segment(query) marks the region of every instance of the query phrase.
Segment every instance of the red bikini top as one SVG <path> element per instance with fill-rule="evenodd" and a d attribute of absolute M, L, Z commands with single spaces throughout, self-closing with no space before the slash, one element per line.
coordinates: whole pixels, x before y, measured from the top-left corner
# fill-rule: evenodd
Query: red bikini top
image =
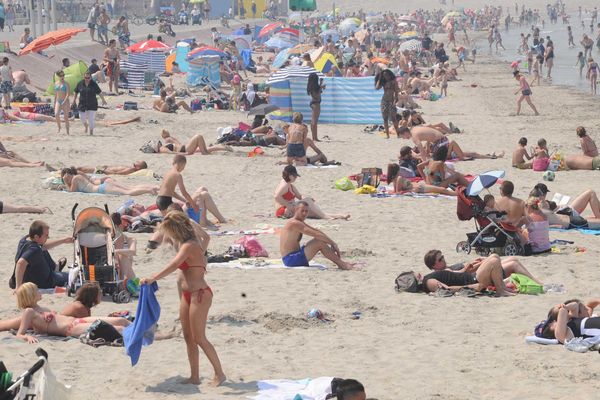
<path fill-rule="evenodd" d="M 179 267 L 178 267 L 180 270 L 185 271 L 189 269 L 190 268 L 203 268 L 206 272 L 206 267 L 204 266 L 191 266 L 186 262 L 188 261 L 183 261 L 185 262 L 181 263 Z"/>

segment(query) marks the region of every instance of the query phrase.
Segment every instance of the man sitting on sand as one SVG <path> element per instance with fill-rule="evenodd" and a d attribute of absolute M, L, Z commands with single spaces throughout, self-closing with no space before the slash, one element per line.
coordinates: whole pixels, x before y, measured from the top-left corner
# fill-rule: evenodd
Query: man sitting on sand
<path fill-rule="evenodd" d="M 422 277 L 418 273 L 417 278 L 420 289 L 427 293 L 431 292 L 435 292 L 440 289 L 445 289 L 454 292 L 467 288 L 480 292 L 484 290 L 489 286 L 494 286 L 496 289 L 496 296 L 500 297 L 515 295 L 506 288 L 503 279 L 504 271 L 502 267 L 500 258 L 497 254 L 493 254 L 482 261 L 475 272 L 458 272 L 446 269 L 436 270 Z"/>
<path fill-rule="evenodd" d="M 284 265 L 290 267 L 309 266 L 309 261 L 313 259 L 319 252 L 325 257 L 336 264 L 341 269 L 348 270 L 355 269 L 355 265 L 341 259 L 339 248 L 335 242 L 325 234 L 319 230 L 308 225 L 304 221 L 308 217 L 309 209 L 309 204 L 301 200 L 296 204 L 294 215 L 286 224 L 282 229 L 280 239 L 280 250 Z M 300 247 L 300 241 L 303 234 L 313 237 L 306 245 Z"/>
<path fill-rule="evenodd" d="M 191 206 L 197 214 L 199 212 L 199 208 L 187 191 L 183 181 L 183 177 L 181 173 L 185 168 L 187 161 L 186 157 L 178 154 L 174 156 L 171 169 L 164 177 L 160 187 L 156 201 L 156 205 L 163 215 L 166 215 L 167 208 L 173 203 L 173 197 Z M 181 192 L 180 196 L 176 191 L 177 186 Z"/>
<path fill-rule="evenodd" d="M 182 100 L 177 101 L 174 93 L 169 97 L 164 89 L 160 91 L 160 98 L 155 101 L 153 105 L 153 109 L 160 112 L 169 113 L 174 113 L 181 107 L 192 114 L 195 113 L 186 102 Z"/>
<path fill-rule="evenodd" d="M 424 263 L 429 269 L 435 271 L 446 270 L 469 273 L 474 273 L 488 257 L 480 257 L 469 263 L 459 263 L 448 266 L 446 262 L 445 257 L 441 251 L 435 249 L 427 252 L 424 257 Z M 511 274 L 516 273 L 527 276 L 538 284 L 544 285 L 532 275 L 516 257 L 506 257 L 500 261 L 503 271 L 503 277 L 508 278 Z"/>
<path fill-rule="evenodd" d="M 119 175 L 129 175 L 135 172 L 149 168 L 146 162 L 142 160 L 138 161 L 135 161 L 132 166 L 116 166 L 102 165 L 94 167 L 95 166 L 81 166 L 75 167 L 78 173 L 91 174 Z M 46 164 L 47 171 L 54 171 L 57 169 Z"/>
<path fill-rule="evenodd" d="M 24 282 L 31 282 L 36 284 L 40 288 L 44 289 L 53 288 L 56 286 L 65 286 L 68 281 L 68 273 L 62 272 L 67 260 L 60 261 L 58 266 L 47 251 L 61 244 L 73 243 L 73 236 L 68 236 L 56 240 L 48 241 L 49 235 L 49 226 L 43 221 L 36 220 L 30 226 L 28 236 L 23 237 L 19 242 L 15 259 L 14 284 L 11 277 L 10 284 L 11 288 L 19 288 Z"/>

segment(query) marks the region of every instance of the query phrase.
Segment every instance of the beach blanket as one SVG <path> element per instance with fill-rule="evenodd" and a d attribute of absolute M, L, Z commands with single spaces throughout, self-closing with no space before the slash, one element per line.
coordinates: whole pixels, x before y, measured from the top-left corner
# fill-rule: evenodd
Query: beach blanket
<path fill-rule="evenodd" d="M 244 235 L 248 235 L 271 234 L 276 234 L 279 228 L 269 228 L 265 229 L 242 230 L 238 231 L 229 230 L 225 231 L 208 231 L 209 236 L 225 236 Z"/>
<path fill-rule="evenodd" d="M 230 262 L 216 263 L 208 263 L 209 268 L 228 268 L 249 270 L 252 269 L 315 269 L 324 270 L 328 268 L 320 264 L 312 263 L 307 267 L 286 267 L 281 259 L 253 258 L 245 258 L 239 259 Z"/>
<path fill-rule="evenodd" d="M 370 197 L 375 198 L 383 198 L 402 197 L 425 198 L 439 198 L 456 199 L 456 197 L 447 195 L 439 194 L 427 194 L 411 192 L 403 192 L 401 193 L 376 193 L 370 194 Z"/>
<path fill-rule="evenodd" d="M 152 285 L 143 284 L 141 287 L 138 304 L 136 312 L 136 317 L 133 323 L 124 329 L 123 334 L 124 345 L 127 353 L 131 359 L 132 366 L 136 365 L 141 354 L 142 345 L 147 346 L 151 344 L 154 340 L 154 333 L 156 329 L 156 324 L 160 316 L 161 309 L 154 293 L 158 290 L 158 286 L 155 281 Z"/>
<path fill-rule="evenodd" d="M 334 377 L 321 377 L 313 379 L 308 378 L 301 380 L 290 380 L 286 379 L 266 380 L 257 381 L 258 395 L 246 397 L 253 400 L 325 400 L 327 395 L 331 394 L 331 383 Z"/>
<path fill-rule="evenodd" d="M 27 330 L 26 333 L 27 335 L 34 336 L 39 340 L 62 341 L 67 341 L 76 338 L 72 337 L 55 336 L 44 334 L 39 334 L 32 330 Z M 13 329 L 9 330 L 12 336 L 7 336 L 2 338 L 3 341 L 6 341 L 16 339 L 16 335 L 19 330 Z"/>
<path fill-rule="evenodd" d="M 336 168 L 340 166 L 338 165 L 318 165 L 309 164 L 302 166 L 297 166 L 300 168 L 304 168 L 321 169 L 325 169 Z"/>
<path fill-rule="evenodd" d="M 551 227 L 550 230 L 554 231 L 567 232 L 577 231 L 583 234 L 596 235 L 600 235 L 600 230 L 588 229 L 581 228 L 579 229 L 567 229 Z"/>

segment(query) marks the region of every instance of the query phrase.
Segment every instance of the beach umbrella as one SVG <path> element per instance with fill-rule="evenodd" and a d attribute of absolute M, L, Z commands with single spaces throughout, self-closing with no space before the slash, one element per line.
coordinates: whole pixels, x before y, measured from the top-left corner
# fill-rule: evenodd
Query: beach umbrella
<path fill-rule="evenodd" d="M 399 47 L 401 51 L 406 51 L 404 50 L 411 51 L 420 51 L 422 48 L 421 42 L 419 40 L 413 39 L 402 43 Z"/>
<path fill-rule="evenodd" d="M 240 37 L 234 37 L 233 40 L 236 44 L 236 47 L 241 50 L 242 49 L 250 49 L 251 47 L 251 43 L 249 43 L 249 41 L 244 38 Z"/>
<path fill-rule="evenodd" d="M 274 73 L 267 79 L 266 84 L 273 84 L 278 82 L 282 82 L 294 78 L 307 78 L 312 73 L 317 73 L 320 77 L 324 77 L 322 73 L 312 67 L 304 66 L 291 66 L 280 70 Z"/>
<path fill-rule="evenodd" d="M 271 34 L 283 26 L 283 22 L 273 22 L 275 23 L 270 23 L 264 26 L 259 32 L 258 37 L 261 38 Z"/>
<path fill-rule="evenodd" d="M 310 52 L 314 48 L 312 45 L 308 44 L 299 44 L 289 49 L 289 54 L 294 55 L 302 54 Z"/>
<path fill-rule="evenodd" d="M 217 48 L 210 46 L 203 46 L 196 48 L 188 53 L 187 58 L 188 60 L 196 58 L 202 56 L 218 56 L 222 58 L 226 58 L 229 56 L 225 52 Z"/>
<path fill-rule="evenodd" d="M 492 171 L 488 171 L 479 175 L 472 180 L 469 184 L 466 189 L 465 193 L 469 196 L 476 196 L 484 190 L 492 186 L 496 183 L 498 179 L 505 177 L 505 171 L 499 170 L 494 170 Z"/>
<path fill-rule="evenodd" d="M 279 35 L 284 34 L 288 34 L 291 36 L 299 37 L 300 33 L 301 32 L 297 29 L 289 28 L 283 28 L 276 33 Z"/>
<path fill-rule="evenodd" d="M 324 39 L 327 39 L 330 35 L 331 37 L 333 42 L 337 42 L 339 40 L 340 36 L 339 32 L 337 30 L 333 29 L 329 29 L 324 31 L 319 35 Z"/>
<path fill-rule="evenodd" d="M 79 33 L 86 31 L 86 29 L 80 28 L 68 28 L 49 32 L 35 39 L 19 52 L 19 56 L 28 54 L 32 52 L 39 52 L 48 48 L 53 45 L 55 46 L 59 44 L 67 41 Z"/>
<path fill-rule="evenodd" d="M 265 41 L 265 46 L 272 48 L 285 49 L 293 47 L 297 43 L 294 43 L 288 40 L 278 37 L 275 36 L 271 38 L 266 42 Z"/>
<path fill-rule="evenodd" d="M 249 110 L 248 115 L 260 115 L 264 116 L 272 112 L 276 111 L 280 109 L 278 106 L 271 104 L 261 104 L 259 105 L 254 107 Z"/>
<path fill-rule="evenodd" d="M 418 37 L 418 33 L 415 31 L 410 31 L 400 34 L 400 36 L 403 39 L 413 39 Z"/>
<path fill-rule="evenodd" d="M 358 18 L 354 17 L 350 17 L 345 19 L 341 22 L 341 24 L 348 23 L 352 23 L 358 26 L 361 25 L 362 21 Z"/>
<path fill-rule="evenodd" d="M 164 43 L 154 40 L 147 40 L 145 41 L 141 41 L 129 46 L 126 50 L 131 53 L 142 53 L 148 51 L 161 51 L 165 52 L 171 50 L 171 47 Z"/>
<path fill-rule="evenodd" d="M 398 16 L 398 21 L 409 22 L 417 22 L 416 18 L 412 16 L 408 15 L 403 15 L 399 17 Z"/>
<path fill-rule="evenodd" d="M 281 68 L 284 64 L 289 58 L 289 49 L 282 49 L 276 56 L 272 63 L 272 67 L 275 69 Z"/>

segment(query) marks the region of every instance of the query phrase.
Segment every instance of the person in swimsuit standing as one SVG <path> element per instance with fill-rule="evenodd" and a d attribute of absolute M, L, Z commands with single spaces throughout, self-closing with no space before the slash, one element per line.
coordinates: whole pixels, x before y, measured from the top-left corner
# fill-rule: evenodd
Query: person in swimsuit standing
<path fill-rule="evenodd" d="M 515 78 L 519 83 L 519 90 L 516 91 L 515 94 L 521 93 L 521 95 L 517 101 L 517 111 L 516 115 L 520 115 L 522 101 L 525 100 L 533 110 L 536 116 L 539 114 L 534 104 L 532 103 L 531 98 L 532 92 L 530 86 L 525 77 L 519 71 L 515 71 L 513 74 Z"/>
<path fill-rule="evenodd" d="M 396 131 L 398 133 L 399 125 L 397 118 L 397 113 L 396 104 L 398 100 L 398 94 L 400 90 L 394 74 L 388 69 L 386 69 L 375 76 L 375 89 L 378 90 L 383 88 L 384 92 L 380 105 L 386 137 L 389 138 L 389 121 L 391 120 Z"/>
<path fill-rule="evenodd" d="M 311 133 L 313 141 L 319 141 L 317 132 L 318 122 L 320 116 L 321 110 L 321 95 L 323 91 L 326 87 L 323 83 L 323 79 L 319 79 L 317 73 L 311 73 L 308 78 L 307 89 L 307 94 L 311 96 L 310 106 L 312 111 L 311 120 Z"/>
<path fill-rule="evenodd" d="M 597 95 L 597 85 L 598 71 L 599 67 L 597 63 L 590 57 L 588 60 L 588 69 L 586 74 L 586 78 L 590 80 L 591 93 L 595 95 L 596 93 Z"/>
<path fill-rule="evenodd" d="M 544 56 L 547 68 L 547 79 L 551 80 L 551 73 L 553 65 L 554 55 L 554 51 L 553 42 L 550 40 L 548 40 L 546 45 L 545 52 Z"/>
<path fill-rule="evenodd" d="M 307 164 L 305 142 L 307 138 L 308 130 L 307 126 L 303 122 L 303 116 L 300 112 L 293 113 L 293 123 L 289 126 L 286 137 L 287 147 L 286 151 L 287 159 L 287 163 L 290 165 L 294 164 L 303 166 Z"/>
<path fill-rule="evenodd" d="M 120 70 L 120 56 L 119 51 L 116 47 L 116 39 L 112 39 L 108 42 L 108 46 L 104 52 L 104 62 L 107 66 L 106 70 L 106 74 L 109 78 L 109 90 L 112 94 L 113 90 L 113 86 L 116 93 L 119 94 L 118 89 L 118 85 Z"/>
<path fill-rule="evenodd" d="M 55 73 L 59 80 L 54 86 L 54 99 L 55 107 L 54 105 L 55 117 L 58 128 L 58 133 L 61 129 L 60 116 L 62 111 L 64 118 L 64 122 L 66 129 L 66 133 L 69 134 L 69 121 L 70 103 L 69 99 L 71 91 L 70 85 L 64 80 L 65 75 L 63 71 L 61 69 Z"/>
<path fill-rule="evenodd" d="M 181 269 L 181 290 L 179 316 L 187 349 L 189 363 L 191 372 L 190 377 L 183 383 L 200 384 L 199 361 L 199 345 L 212 365 L 214 370 L 212 385 L 219 386 L 226 380 L 217 352 L 206 336 L 206 324 L 213 297 L 213 292 L 206 282 L 205 278 L 207 261 L 205 255 L 210 238 L 200 227 L 194 228 L 189 219 L 183 212 L 171 211 L 165 217 L 158 229 L 172 242 L 177 250 L 177 254 L 165 268 L 151 277 L 142 279 L 139 283 L 150 285 L 177 270 Z"/>
<path fill-rule="evenodd" d="M 186 156 L 179 154 L 174 156 L 172 164 L 173 166 L 171 170 L 165 175 L 161 184 L 156 201 L 156 204 L 163 215 L 167 214 L 167 209 L 173 202 L 173 197 L 185 203 L 197 213 L 199 212 L 199 207 L 189 194 L 186 189 L 183 181 L 183 177 L 181 173 L 185 168 L 187 161 Z M 181 196 L 176 191 L 177 186 L 181 190 Z"/>
<path fill-rule="evenodd" d="M 276 210 L 275 215 L 279 218 L 292 218 L 296 205 L 295 199 L 302 200 L 306 202 L 309 206 L 309 212 L 308 217 L 318 219 L 349 219 L 350 214 L 326 214 L 318 207 L 313 199 L 309 197 L 303 197 L 293 184 L 299 176 L 296 169 L 293 165 L 287 165 L 282 172 L 282 180 L 277 187 L 275 191 L 275 204 Z"/>

